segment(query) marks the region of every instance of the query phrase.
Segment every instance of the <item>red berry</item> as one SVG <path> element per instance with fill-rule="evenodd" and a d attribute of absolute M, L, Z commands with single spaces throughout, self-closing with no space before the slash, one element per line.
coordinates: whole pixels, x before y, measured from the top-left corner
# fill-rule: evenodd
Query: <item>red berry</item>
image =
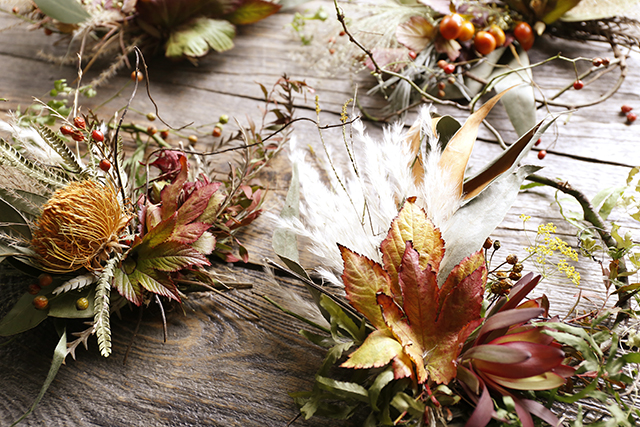
<path fill-rule="evenodd" d="M 12 9 L 12 13 L 14 14 L 18 14 L 20 10 L 19 9 L 18 7 L 13 7 Z"/>
<path fill-rule="evenodd" d="M 603 66 L 608 67 L 610 64 L 610 58 L 606 57 L 602 59 L 602 65 L 605 65 Z"/>
<path fill-rule="evenodd" d="M 464 20 L 460 15 L 456 14 L 452 14 L 444 17 L 441 21 L 439 26 L 439 30 L 442 37 L 448 40 L 456 39 L 461 33 L 462 27 Z"/>
<path fill-rule="evenodd" d="M 44 296 L 40 295 L 42 296 L 36 296 L 33 300 L 33 304 L 37 310 L 45 310 L 48 306 L 48 298 Z"/>
<path fill-rule="evenodd" d="M 64 125 L 60 127 L 60 132 L 64 135 L 71 135 L 75 132 L 73 128 L 71 126 L 67 125 Z"/>
<path fill-rule="evenodd" d="M 44 34 L 47 36 L 49 36 L 53 34 L 53 31 L 50 29 L 45 27 L 44 30 Z"/>
<path fill-rule="evenodd" d="M 330 47 L 329 52 L 331 55 L 335 54 L 336 50 L 335 48 L 331 48 Z"/>
<path fill-rule="evenodd" d="M 538 146 L 541 142 L 541 138 L 540 138 L 533 144 L 536 146 Z"/>
<path fill-rule="evenodd" d="M 445 60 L 442 59 L 437 62 L 437 66 L 442 69 L 444 69 L 448 64 L 449 63 Z"/>
<path fill-rule="evenodd" d="M 212 135 L 214 137 L 220 137 L 222 133 L 222 129 L 220 127 L 217 126 L 213 128 Z"/>
<path fill-rule="evenodd" d="M 71 136 L 73 140 L 78 141 L 83 141 L 85 138 L 83 134 L 79 131 L 74 131 L 72 135 Z"/>
<path fill-rule="evenodd" d="M 86 122 L 84 118 L 79 116 L 74 118 L 74 125 L 78 128 L 82 129 L 86 129 Z"/>
<path fill-rule="evenodd" d="M 110 170 L 111 166 L 111 162 L 107 159 L 102 159 L 99 164 L 99 168 L 105 172 L 107 172 Z"/>
<path fill-rule="evenodd" d="M 157 134 L 157 128 L 154 126 L 149 126 L 147 129 L 147 134 L 151 136 L 153 136 L 156 132 Z"/>
<path fill-rule="evenodd" d="M 169 136 L 169 131 L 167 130 L 162 130 L 160 133 L 161 138 L 166 140 Z"/>
<path fill-rule="evenodd" d="M 34 283 L 35 284 L 30 284 L 28 287 L 28 293 L 34 295 L 38 294 L 40 292 L 41 288 L 39 285 Z"/>
<path fill-rule="evenodd" d="M 444 90 L 446 86 L 445 82 L 441 81 L 439 82 L 438 82 L 437 86 L 439 90 Z"/>
<path fill-rule="evenodd" d="M 347 33 L 343 30 L 339 32 L 339 36 L 345 36 L 346 34 Z"/>
<path fill-rule="evenodd" d="M 131 78 L 134 82 L 137 78 L 138 81 L 142 81 L 144 77 L 141 71 L 133 71 L 131 74 Z"/>
<path fill-rule="evenodd" d="M 540 150 L 537 155 L 538 159 L 542 160 L 543 159 L 544 159 L 547 153 L 546 150 Z"/>
<path fill-rule="evenodd" d="M 53 281 L 53 277 L 49 274 L 44 273 L 39 276 L 38 277 L 39 286 L 44 287 L 50 286 Z"/>
<path fill-rule="evenodd" d="M 408 53 L 408 55 L 411 60 L 415 60 L 417 57 L 417 53 L 414 51 L 410 50 Z"/>
<path fill-rule="evenodd" d="M 630 106 L 625 104 L 621 108 L 622 113 L 626 114 L 633 110 L 633 107 Z"/>
<path fill-rule="evenodd" d="M 637 117 L 636 113 L 630 112 L 626 114 L 627 122 L 629 123 L 633 123 L 637 118 Z"/>
<path fill-rule="evenodd" d="M 520 22 L 514 27 L 513 34 L 516 39 L 520 44 L 524 50 L 529 50 L 532 46 L 535 39 L 535 36 L 531 27 L 528 23 L 524 22 Z"/>
<path fill-rule="evenodd" d="M 596 67 L 603 65 L 603 59 L 598 57 L 597 57 L 592 60 L 592 65 Z"/>
<path fill-rule="evenodd" d="M 447 64 L 443 69 L 446 74 L 452 74 L 455 72 L 456 66 L 453 64 Z"/>
<path fill-rule="evenodd" d="M 103 142 L 104 140 L 104 135 L 102 131 L 96 129 L 94 130 L 93 130 L 91 135 L 93 140 L 97 141 L 98 142 Z"/>
<path fill-rule="evenodd" d="M 573 84 L 573 88 L 576 90 L 581 90 L 584 86 L 584 84 L 582 80 L 576 80 Z"/>
<path fill-rule="evenodd" d="M 446 96 L 446 92 L 443 90 L 439 90 L 438 93 L 438 97 L 443 98 Z"/>

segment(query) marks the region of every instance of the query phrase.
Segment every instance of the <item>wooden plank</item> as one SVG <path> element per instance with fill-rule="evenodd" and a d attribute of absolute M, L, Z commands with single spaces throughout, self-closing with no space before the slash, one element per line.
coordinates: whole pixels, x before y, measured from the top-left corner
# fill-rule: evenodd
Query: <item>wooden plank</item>
<path fill-rule="evenodd" d="M 261 314 L 261 321 L 248 320 L 245 312 L 228 304 L 225 300 L 205 294 L 192 295 L 184 304 L 185 314 L 176 307 L 168 313 L 169 342 L 162 344 L 162 327 L 157 308 L 147 309 L 126 366 L 121 365 L 138 317 L 125 308 L 122 320 L 113 320 L 114 355 L 107 360 L 100 357 L 94 340 L 89 351 L 78 349 L 78 359 L 65 365 L 37 410 L 22 425 L 124 426 L 129 425 L 199 425 L 282 426 L 296 415 L 296 408 L 287 393 L 308 389 L 325 353 L 296 334 L 303 325 L 284 316 L 262 299 L 264 293 L 276 299 L 284 292 L 305 293 L 299 284 L 288 280 L 282 289 L 274 288 L 261 272 L 234 266 L 231 271 L 240 280 L 254 283 L 253 291 L 234 291 L 232 295 Z M 245 116 L 257 118 L 262 95 L 256 81 L 269 86 L 285 71 L 293 78 L 306 79 L 320 97 L 323 123 L 337 123 L 342 104 L 353 95 L 356 82 L 365 106 L 376 112 L 385 104 L 381 97 L 363 96 L 374 81 L 367 73 L 326 75 L 291 58 L 304 55 L 304 48 L 283 29 L 294 16 L 289 11 L 240 30 L 235 49 L 225 54 L 210 54 L 196 68 L 187 63 L 167 63 L 158 59 L 150 60 L 151 91 L 163 114 L 172 125 L 214 123 L 220 114 L 229 114 L 245 124 Z M 630 167 L 640 163 L 637 126 L 628 126 L 618 113 L 620 105 L 639 101 L 632 84 L 640 78 L 639 54 L 629 58 L 629 76 L 622 89 L 607 102 L 575 113 L 567 124 L 558 125 L 557 141 L 552 133 L 544 137 L 543 146 L 555 141 L 542 163 L 532 153 L 525 162 L 545 165 L 544 176 L 564 178 L 592 197 L 600 188 L 622 184 Z M 46 63 L 36 55 L 42 49 L 57 55 L 65 54 L 65 43 L 55 46 L 55 39 L 19 28 L 0 33 L 0 96 L 10 100 L 0 104 L 2 111 L 30 104 L 33 95 L 45 98 L 57 78 L 75 79 L 75 69 Z M 56 339 L 52 324 L 47 323 L 0 348 L 0 420 L 15 419 L 27 409 L 45 378 Z M 534 217 L 532 221 L 557 223 L 561 235 L 572 243 L 573 230 L 561 219 L 552 190 L 537 188 L 522 194 L 494 235 L 504 244 L 497 256 L 513 252 L 522 257 L 527 240 L 521 229 L 520 213 Z M 280 209 L 290 178 L 290 164 L 284 152 L 261 177 L 271 190 L 265 208 L 274 213 Z M 252 263 L 260 264 L 264 257 L 275 258 L 270 244 L 273 222 L 265 215 L 239 237 L 248 245 Z M 562 51 L 577 56 L 603 56 L 604 47 L 589 45 L 574 46 L 562 41 L 542 39 L 531 55 L 537 60 Z M 535 72 L 537 82 L 548 92 L 572 80 L 569 64 L 557 61 Z M 560 280 L 549 280 L 540 288 L 549 294 L 555 313 L 566 312 L 573 302 L 576 287 Z M 500 152 L 490 133 L 483 129 L 472 159 L 472 166 L 477 168 Z M 94 109 L 130 80 L 126 69 L 98 90 L 98 97 L 83 104 Z M 603 294 L 598 264 L 582 262 L 583 289 Z M 141 90 L 136 98 L 128 119 L 147 124 L 144 114 L 153 108 Z M 296 137 L 319 150 L 319 138 L 313 124 L 296 124 Z M 489 118 L 509 141 L 515 139 L 503 109 L 499 108 Z M 3 299 L 9 283 L 17 293 L 29 282 L 12 276 L 11 271 L 1 270 Z M 605 91 L 609 82 L 601 81 L 574 95 L 588 99 Z M 97 112 L 108 115 L 125 104 L 130 94 L 126 90 L 115 100 Z M 300 115 L 315 118 L 315 102 L 312 97 L 298 101 Z M 466 112 L 438 106 L 437 110 L 464 120 Z M 328 132 L 327 141 L 337 149 L 341 143 L 340 132 Z M 299 425 L 346 425 L 312 418 Z M 367 132 L 379 138 L 381 126 L 367 123 Z M 301 260 L 308 267 L 319 262 L 306 252 Z M 212 140 L 201 137 L 198 148 L 208 147 Z M 86 76 L 85 82 L 98 75 L 96 68 Z M 0 28 L 11 21 L 1 16 Z M 0 316 L 10 307 L 0 304 Z M 637 224 L 624 222 L 638 232 Z M 176 144 L 180 138 L 173 136 L 170 141 Z"/>

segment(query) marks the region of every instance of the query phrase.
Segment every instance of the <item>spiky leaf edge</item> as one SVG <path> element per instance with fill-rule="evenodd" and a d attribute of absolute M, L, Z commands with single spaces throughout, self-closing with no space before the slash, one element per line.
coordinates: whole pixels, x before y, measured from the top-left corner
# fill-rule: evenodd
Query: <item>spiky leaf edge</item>
<path fill-rule="evenodd" d="M 108 357 L 111 353 L 110 315 L 109 308 L 111 286 L 110 283 L 114 275 L 116 266 L 119 261 L 119 257 L 112 257 L 107 263 L 96 286 L 96 292 L 94 306 L 95 313 L 94 316 L 94 329 L 102 357 Z"/>
<path fill-rule="evenodd" d="M 55 188 L 59 188 L 65 186 L 68 182 L 68 177 L 62 175 L 46 169 L 43 167 L 27 159 L 8 143 L 4 139 L 0 138 L 0 161 L 5 160 L 22 172 L 30 177 L 39 181 L 45 185 Z"/>

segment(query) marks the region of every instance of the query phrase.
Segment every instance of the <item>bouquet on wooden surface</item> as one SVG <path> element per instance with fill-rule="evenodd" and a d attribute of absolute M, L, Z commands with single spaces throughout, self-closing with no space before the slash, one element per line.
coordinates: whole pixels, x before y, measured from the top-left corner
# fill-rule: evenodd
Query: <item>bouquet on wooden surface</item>
<path fill-rule="evenodd" d="M 494 89 L 499 92 L 517 84 L 524 83 L 501 99 L 518 136 L 523 136 L 536 122 L 536 110 L 540 105 L 573 109 L 602 102 L 618 90 L 626 75 L 626 53 L 621 48 L 637 48 L 640 44 L 640 22 L 630 17 L 634 2 L 584 0 L 532 1 L 510 0 L 505 1 L 449 0 L 417 1 L 383 0 L 356 4 L 334 1 L 338 22 L 314 26 L 312 57 L 306 58 L 318 67 L 333 70 L 346 67 L 369 69 L 378 82 L 368 93 L 381 93 L 389 104 L 376 119 L 389 119 L 427 101 L 471 110 L 482 95 Z M 607 43 L 614 58 L 606 58 L 607 50 L 598 58 L 568 58 L 572 53 L 563 46 L 560 54 L 531 63 L 527 52 L 543 34 L 581 42 L 592 41 Z M 572 66 L 567 77 L 554 85 L 563 88 L 553 94 L 534 80 L 532 69 L 553 60 L 569 62 Z M 586 101 L 560 98 L 566 92 L 586 87 L 618 67 L 620 76 L 607 93 L 601 95 L 599 87 L 592 98 Z M 305 28 L 294 22 L 293 27 L 305 37 Z"/>
<path fill-rule="evenodd" d="M 484 255 L 500 246 L 487 240 L 513 203 L 524 179 L 540 168 L 517 164 L 554 119 L 536 125 L 500 156 L 467 180 L 463 177 L 480 122 L 503 94 L 498 94 L 461 125 L 451 117 L 432 118 L 425 108 L 407 133 L 397 126 L 387 130 L 381 143 L 367 137 L 360 123 L 356 123 L 356 134 L 364 146 L 344 140 L 351 167 L 341 172 L 329 154 L 320 171 L 305 161 L 304 150 L 293 148 L 293 181 L 273 239 L 274 250 L 289 271 L 305 283 L 318 307 L 317 316 L 304 320 L 319 331 L 300 331 L 312 342 L 327 349 L 326 360 L 316 375 L 313 390 L 291 394 L 305 419 L 315 415 L 346 419 L 357 413 L 366 418 L 364 425 L 448 425 L 485 426 L 492 421 L 534 427 L 534 416 L 550 424 L 559 425 L 557 404 L 599 400 L 611 416 L 610 424 L 631 425 L 639 419 L 640 411 L 619 396 L 635 386 L 633 364 L 640 362 L 640 354 L 621 348 L 620 329 L 611 319 L 621 311 L 604 311 L 567 322 L 550 316 L 547 296 L 528 298 L 542 276 L 522 273 L 523 265 L 512 255 L 494 269 Z M 573 282 L 580 278 L 566 260 L 578 258 L 566 244 L 552 237 L 550 226 L 541 230 L 543 243 L 533 246 L 532 254 L 542 256 L 557 250 L 565 256 L 556 265 Z M 303 238 L 318 261 L 315 271 L 323 283 L 316 283 L 300 263 L 296 239 Z M 284 311 L 300 319 L 300 307 L 293 304 Z M 576 413 L 575 425 L 583 425 L 581 408 Z M 305 201 L 299 205 L 299 188 Z"/>
<path fill-rule="evenodd" d="M 11 141 L 0 139 L 0 258 L 34 278 L 25 285 L 25 293 L 0 321 L 0 336 L 10 336 L 31 329 L 49 317 L 59 320 L 84 319 L 89 326 L 85 331 L 72 333 L 61 326 L 60 339 L 45 390 L 68 354 L 74 356 L 80 342 L 87 348 L 90 335 L 96 335 L 101 354 L 107 358 L 111 352 L 110 315 L 127 305 L 146 306 L 155 301 L 162 311 L 161 297 L 180 303 L 186 292 L 227 289 L 234 284 L 209 269 L 211 255 L 227 262 L 248 261 L 248 252 L 237 236 L 238 231 L 248 226 L 260 215 L 266 189 L 255 181 L 257 175 L 287 142 L 293 117 L 293 96 L 306 90 L 306 83 L 282 77 L 270 92 L 263 86 L 266 104 L 260 129 L 253 124 L 223 138 L 215 135 L 222 125 L 216 124 L 210 152 L 197 151 L 192 146 L 171 148 L 153 126 L 146 128 L 123 122 L 126 109 L 119 119 L 117 114 L 108 121 L 101 121 L 93 112 L 79 116 L 72 108 L 63 116 L 59 110 L 41 103 L 14 118 L 13 123 L 0 122 L 4 130 L 12 133 Z M 137 144 L 133 152 L 125 153 L 122 135 L 130 132 Z M 214 155 L 228 151 L 232 156 L 226 158 L 227 171 L 220 171 Z M 62 123 L 57 131 L 44 123 Z M 78 338 L 67 343 L 69 334 Z"/>
<path fill-rule="evenodd" d="M 236 1 L 216 0 L 127 0 L 123 2 L 94 0 L 85 1 L 71 0 L 38 0 L 18 2 L 9 12 L 32 24 L 32 28 L 43 29 L 46 35 L 59 34 L 73 43 L 78 42 L 77 47 L 81 56 L 88 58 L 90 64 L 100 57 L 117 58 L 112 67 L 104 72 L 107 77 L 127 63 L 135 45 L 149 52 L 161 50 L 167 58 L 174 60 L 185 58 L 193 62 L 205 55 L 212 49 L 218 53 L 234 48 L 233 39 L 236 33 L 236 26 L 253 24 L 277 12 L 282 5 L 266 0 L 240 0 Z M 50 60 L 77 61 L 75 54 L 60 59 L 49 56 Z"/>

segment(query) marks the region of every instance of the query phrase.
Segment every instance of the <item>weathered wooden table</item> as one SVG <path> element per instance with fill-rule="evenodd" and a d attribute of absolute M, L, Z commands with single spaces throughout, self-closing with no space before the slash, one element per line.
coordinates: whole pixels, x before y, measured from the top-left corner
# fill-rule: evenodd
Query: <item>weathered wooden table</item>
<path fill-rule="evenodd" d="M 305 325 L 283 315 L 262 298 L 262 294 L 277 299 L 280 291 L 268 282 L 259 267 L 264 257 L 274 258 L 271 247 L 272 224 L 263 216 L 242 236 L 249 249 L 251 266 L 219 266 L 220 270 L 253 284 L 253 289 L 233 291 L 233 296 L 261 314 L 258 321 L 215 295 L 203 294 L 191 295 L 182 309 L 168 313 L 168 341 L 163 343 L 161 317 L 157 311 L 147 309 L 125 366 L 122 359 L 137 323 L 137 316 L 125 308 L 122 320 L 112 320 L 114 352 L 107 360 L 101 357 L 93 340 L 88 351 L 78 349 L 76 361 L 68 359 L 37 409 L 21 424 L 27 426 L 284 426 L 297 415 L 296 407 L 287 393 L 309 389 L 324 352 L 296 333 Z M 240 31 L 232 52 L 208 55 L 195 67 L 187 62 L 169 64 L 158 59 L 150 61 L 151 90 L 163 116 L 174 125 L 212 123 L 223 113 L 245 122 L 245 116 L 258 117 L 262 93 L 256 81 L 270 87 L 284 72 L 313 86 L 320 98 L 325 123 L 338 123 L 341 105 L 353 95 L 353 83 L 359 81 L 361 94 L 374 80 L 366 75 L 323 76 L 314 69 L 291 59 L 291 54 L 304 49 L 285 26 L 292 21 L 293 12 L 283 12 Z M 640 164 L 640 123 L 629 126 L 619 114 L 621 104 L 631 104 L 640 110 L 640 58 L 636 53 L 629 58 L 629 76 L 619 92 L 604 103 L 572 114 L 569 121 L 549 130 L 542 143 L 549 153 L 542 162 L 531 152 L 525 162 L 544 165 L 542 175 L 564 179 L 591 197 L 601 188 L 623 184 L 630 168 Z M 63 54 L 66 47 L 20 26 L 0 33 L 0 96 L 9 100 L 0 104 L 1 116 L 5 120 L 8 111 L 31 104 L 32 96 L 45 97 L 57 78 L 75 79 L 75 68 L 53 65 L 38 58 L 39 51 Z M 0 338 L 0 425 L 8 425 L 29 408 L 46 376 L 56 341 L 52 323 L 47 323 L 12 340 Z M 534 224 L 553 221 L 567 240 L 575 243 L 574 231 L 561 217 L 551 189 L 538 187 L 521 194 L 501 226 L 493 234 L 509 252 L 522 254 L 525 241 L 519 214 L 532 215 Z M 261 177 L 271 191 L 265 208 L 278 212 L 290 178 L 290 164 L 284 152 Z M 602 57 L 607 51 L 605 46 L 581 45 L 543 38 L 530 54 L 538 60 L 561 51 L 569 56 Z M 536 81 L 547 91 L 573 81 L 569 64 L 557 61 L 536 74 Z M 547 283 L 540 289 L 549 295 L 554 313 L 566 312 L 579 289 L 565 282 Z M 0 269 L 0 315 L 6 313 L 11 292 L 22 292 L 24 281 L 8 268 Z M 580 265 L 583 293 L 604 294 L 599 265 L 584 260 Z M 499 153 L 500 148 L 489 133 L 483 130 L 471 161 L 478 166 Z M 130 79 L 126 70 L 98 90 L 98 97 L 82 103 L 87 107 L 96 107 Z M 598 97 L 612 85 L 613 77 L 603 79 L 573 95 L 582 99 Z M 489 118 L 509 142 L 515 138 L 501 106 Z M 296 426 L 360 425 L 361 418 L 344 423 L 321 419 L 295 421 Z M 294 132 L 305 141 L 318 143 L 317 132 L 310 124 L 299 124 Z M 315 117 L 314 99 L 298 99 L 299 114 Z M 128 91 L 98 111 L 109 114 L 126 103 Z M 134 101 L 134 110 L 145 113 L 153 109 L 141 91 Z M 284 292 L 306 293 L 298 282 L 283 280 Z M 370 108 L 381 107 L 383 100 L 364 96 L 363 103 Z M 437 110 L 464 120 L 465 113 L 441 106 Z M 380 125 L 367 124 L 370 134 L 381 134 Z M 131 112 L 129 119 L 145 123 L 144 115 Z M 16 22 L 0 16 L 0 29 Z M 307 255 L 302 262 L 311 268 L 315 260 Z"/>

